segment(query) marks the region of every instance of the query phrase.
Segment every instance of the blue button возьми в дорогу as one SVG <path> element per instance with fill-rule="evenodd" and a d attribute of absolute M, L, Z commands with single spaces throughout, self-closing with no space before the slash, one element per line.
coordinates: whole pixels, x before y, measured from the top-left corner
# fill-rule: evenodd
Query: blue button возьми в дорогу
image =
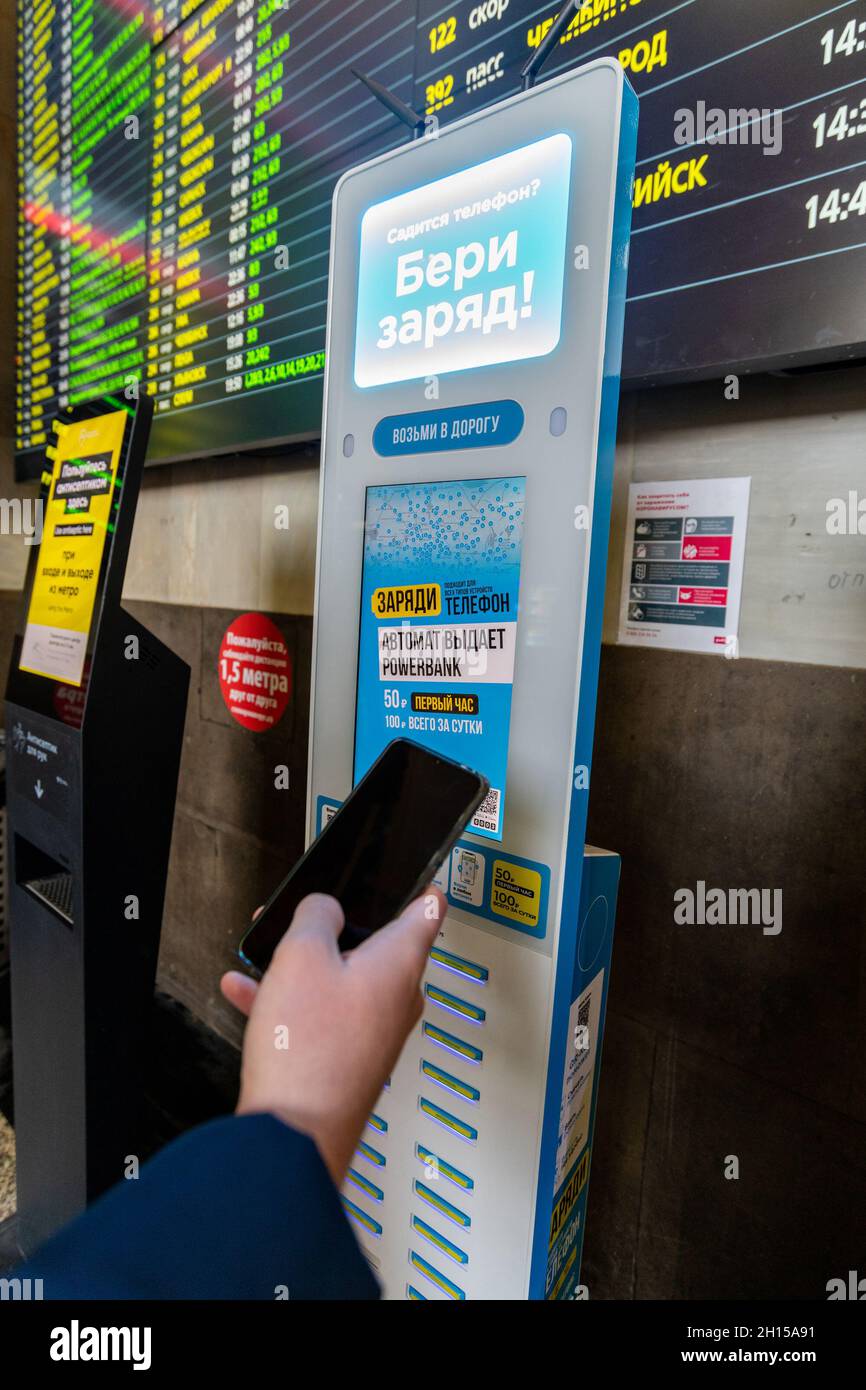
<path fill-rule="evenodd" d="M 373 447 L 380 456 L 434 452 L 508 444 L 516 440 L 523 428 L 524 414 L 522 407 L 514 400 L 505 399 L 495 401 L 389 416 L 379 421 L 373 432 Z"/>

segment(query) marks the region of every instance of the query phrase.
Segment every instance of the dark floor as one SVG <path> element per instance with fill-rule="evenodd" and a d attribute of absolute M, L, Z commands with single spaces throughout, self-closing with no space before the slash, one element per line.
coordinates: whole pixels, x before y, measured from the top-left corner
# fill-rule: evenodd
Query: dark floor
<path fill-rule="evenodd" d="M 145 1079 L 138 1151 L 146 1159 L 174 1137 L 193 1126 L 232 1111 L 238 1094 L 240 1053 L 196 1019 L 185 1007 L 159 991 L 155 998 L 146 1053 Z M 0 978 L 0 1113 L 9 1125 L 14 1125 L 9 1008 L 8 972 Z M 9 1154 L 0 1127 L 0 1221 L 9 1214 L 8 1198 Z M 2 1205 L 5 1191 L 7 1208 Z"/>

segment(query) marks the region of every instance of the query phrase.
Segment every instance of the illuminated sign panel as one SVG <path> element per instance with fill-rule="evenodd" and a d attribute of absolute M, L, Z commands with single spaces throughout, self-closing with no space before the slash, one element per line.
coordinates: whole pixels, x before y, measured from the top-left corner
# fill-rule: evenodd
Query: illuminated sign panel
<path fill-rule="evenodd" d="M 559 133 L 372 206 L 362 220 L 354 378 L 357 386 L 368 387 L 547 355 L 559 343 L 572 144 L 570 136 Z"/>

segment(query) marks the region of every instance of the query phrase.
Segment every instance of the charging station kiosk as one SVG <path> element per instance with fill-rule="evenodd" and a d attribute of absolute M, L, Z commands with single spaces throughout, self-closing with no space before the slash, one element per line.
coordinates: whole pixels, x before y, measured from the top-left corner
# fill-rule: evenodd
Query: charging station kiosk
<path fill-rule="evenodd" d="M 119 605 L 152 414 L 151 401 L 107 397 L 67 411 L 57 424 L 50 471 L 43 473 L 41 544 L 31 552 L 7 687 L 7 816 L 18 1244 L 26 1255 L 122 1175 L 129 1156 L 137 1154 L 134 1119 L 139 1051 L 154 984 L 190 668 Z"/>
<path fill-rule="evenodd" d="M 425 978 L 425 1012 L 374 1112 L 344 1188 L 343 1201 L 388 1298 L 514 1299 L 576 1296 L 619 859 L 584 847 L 608 537 L 638 105 L 616 61 L 601 60 L 560 76 L 346 173 L 334 196 L 314 645 L 307 837 L 312 838 L 388 741 L 403 734 L 485 772 L 492 790 L 440 875 L 449 906 Z"/>

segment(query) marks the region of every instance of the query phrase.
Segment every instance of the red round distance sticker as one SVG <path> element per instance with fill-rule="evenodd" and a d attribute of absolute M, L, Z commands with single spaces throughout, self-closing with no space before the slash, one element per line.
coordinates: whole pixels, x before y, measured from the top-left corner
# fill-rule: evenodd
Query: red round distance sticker
<path fill-rule="evenodd" d="M 253 731 L 265 731 L 273 727 L 282 717 L 291 694 L 292 674 L 288 649 L 283 635 L 272 621 L 263 614 L 247 613 L 233 620 L 223 637 L 220 649 L 218 672 L 223 697 L 231 716 L 244 727 Z"/>

